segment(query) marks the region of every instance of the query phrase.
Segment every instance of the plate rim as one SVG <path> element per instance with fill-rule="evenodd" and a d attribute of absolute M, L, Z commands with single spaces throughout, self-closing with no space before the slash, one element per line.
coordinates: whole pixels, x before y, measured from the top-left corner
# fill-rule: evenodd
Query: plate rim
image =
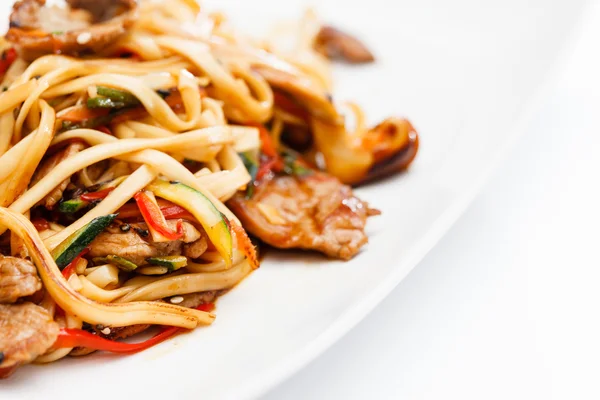
<path fill-rule="evenodd" d="M 557 82 L 570 61 L 575 50 L 574 45 L 580 38 L 591 18 L 586 11 L 593 7 L 589 2 L 582 7 L 575 23 L 556 55 L 556 59 L 546 72 L 540 84 L 533 92 L 529 101 L 524 104 L 519 115 L 507 133 L 506 139 L 491 157 L 491 161 L 480 171 L 457 197 L 435 221 L 427 232 L 419 239 L 411 252 L 410 256 L 399 262 L 390 274 L 370 292 L 345 311 L 321 333 L 303 348 L 295 351 L 281 361 L 273 364 L 265 373 L 259 375 L 248 384 L 243 385 L 236 389 L 225 392 L 221 398 L 227 399 L 246 400 L 255 399 L 268 393 L 306 367 L 352 330 L 356 326 L 404 280 L 456 223 L 469 207 L 516 144 L 518 139 L 525 133 L 527 122 L 531 120 L 542 107 L 545 99 Z"/>

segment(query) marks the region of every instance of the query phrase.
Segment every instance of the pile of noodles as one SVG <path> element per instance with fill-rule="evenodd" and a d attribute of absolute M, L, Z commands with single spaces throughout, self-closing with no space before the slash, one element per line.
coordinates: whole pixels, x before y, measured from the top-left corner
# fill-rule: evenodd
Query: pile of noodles
<path fill-rule="evenodd" d="M 270 123 L 272 136 L 277 143 L 284 124 L 299 123 L 296 116 L 274 106 L 273 83 L 292 93 L 308 107 L 321 113 L 319 123 L 336 124 L 341 118 L 328 95 L 332 85 L 326 60 L 310 48 L 316 30 L 311 18 L 304 23 L 293 55 L 277 57 L 268 44 L 253 42 L 231 30 L 221 14 L 205 13 L 192 1 L 176 0 L 157 2 L 140 2 L 138 20 L 126 36 L 100 54 L 77 58 L 58 55 L 45 55 L 30 62 L 18 57 L 6 72 L 0 86 L 5 90 L 0 96 L 0 222 L 3 231 L 10 230 L 13 245 L 24 244 L 42 279 L 46 296 L 41 304 L 63 327 L 81 328 L 83 322 L 118 327 L 140 324 L 156 324 L 190 329 L 213 322 L 214 314 L 154 300 L 192 293 L 231 288 L 257 266 L 235 236 L 242 235 L 238 219 L 223 203 L 250 183 L 251 178 L 239 153 L 259 151 L 260 145 L 258 129 L 248 123 Z M 114 213 L 157 178 L 184 183 L 202 193 L 233 225 L 233 257 L 227 261 L 214 247 L 202 256 L 202 263 L 189 263 L 183 270 L 163 276 L 137 276 L 108 290 L 95 286 L 82 274 L 74 274 L 66 281 L 50 254 L 65 239 L 97 217 Z M 90 186 L 99 182 L 89 178 L 86 168 L 105 160 L 125 171 L 122 183 L 92 209 L 68 226 L 54 225 L 41 237 L 30 221 L 30 210 L 64 180 L 74 175 Z M 115 119 L 109 123 L 110 133 L 91 128 L 64 130 L 62 117 L 82 104 L 100 86 L 122 90 L 135 95 L 145 112 L 128 119 Z M 331 171 L 345 181 L 353 181 L 351 174 L 363 174 L 372 162 L 367 153 L 334 154 L 351 135 L 345 130 L 321 137 L 320 147 Z M 44 157 L 60 146 L 75 141 L 85 142 L 87 148 L 62 162 L 36 184 L 31 184 L 32 175 Z M 161 89 L 179 92 L 181 100 L 176 109 L 158 94 Z M 68 354 L 72 349 L 59 349 L 38 358 L 40 362 L 54 361 Z M 356 132 L 364 130 L 362 114 L 356 107 L 350 107 L 357 121 Z M 135 53 L 133 58 L 114 58 L 117 50 Z M 202 166 L 194 173 L 184 165 L 184 159 Z M 334 159 L 344 160 L 338 166 Z M 64 313 L 56 313 L 58 306 Z"/>

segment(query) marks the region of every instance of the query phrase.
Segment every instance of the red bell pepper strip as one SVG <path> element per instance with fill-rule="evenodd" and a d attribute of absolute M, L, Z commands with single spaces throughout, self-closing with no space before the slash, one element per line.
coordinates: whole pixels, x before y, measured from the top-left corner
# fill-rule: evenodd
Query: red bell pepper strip
<path fill-rule="evenodd" d="M 3 52 L 1 57 L 0 60 L 0 75 L 3 75 L 17 58 L 17 53 L 15 49 L 13 48 L 9 48 Z"/>
<path fill-rule="evenodd" d="M 78 262 L 83 256 L 89 252 L 89 248 L 85 248 L 82 252 L 73 259 L 62 271 L 63 276 L 68 280 L 70 277 L 74 272 Z"/>
<path fill-rule="evenodd" d="M 50 229 L 49 222 L 46 220 L 42 218 L 36 218 L 31 221 L 34 226 L 38 232 Z"/>
<path fill-rule="evenodd" d="M 283 167 L 283 163 L 280 158 L 273 158 L 261 163 L 261 164 L 256 175 L 256 181 L 258 182 L 262 180 L 269 172 L 277 172 L 281 171 Z"/>
<path fill-rule="evenodd" d="M 258 128 L 261 142 L 261 149 L 262 153 L 269 157 L 275 158 L 280 157 L 275 147 L 271 137 L 269 133 L 263 124 L 251 122 L 246 125 L 252 126 Z"/>
<path fill-rule="evenodd" d="M 161 206 L 160 209 L 166 219 L 174 219 L 181 218 L 190 219 L 194 219 L 191 213 L 182 207 L 178 205 L 171 205 L 169 206 Z"/>
<path fill-rule="evenodd" d="M 18 365 L 17 365 L 9 367 L 1 368 L 0 369 L 0 379 L 4 379 L 7 378 L 12 375 L 12 374 L 18 367 Z"/>
<path fill-rule="evenodd" d="M 148 340 L 138 343 L 133 344 L 109 340 L 80 329 L 62 328 L 59 332 L 58 338 L 54 344 L 53 348 L 61 348 L 84 347 L 96 350 L 100 350 L 109 352 L 130 354 L 137 353 L 164 341 L 179 332 L 181 328 L 175 327 L 163 328 L 163 330 Z"/>
<path fill-rule="evenodd" d="M 177 231 L 173 231 L 167 224 L 164 216 L 161 211 L 160 207 L 154 202 L 148 193 L 144 192 L 139 192 L 134 195 L 134 198 L 143 217 L 148 226 L 169 240 L 179 240 L 183 235 L 183 227 L 180 220 Z"/>
<path fill-rule="evenodd" d="M 110 129 L 106 126 L 103 125 L 103 126 L 96 127 L 95 129 L 102 132 L 107 134 L 112 135 L 112 133 Z"/>
<path fill-rule="evenodd" d="M 119 342 L 107 339 L 80 329 L 61 328 L 57 339 L 53 346 L 55 348 L 65 348 L 82 347 L 116 353 L 133 354 L 147 349 L 162 342 L 180 332 L 186 329 L 175 327 L 164 327 L 160 332 L 148 340 L 138 343 L 129 343 Z M 195 308 L 201 311 L 209 312 L 215 309 L 214 303 L 206 303 Z"/>
<path fill-rule="evenodd" d="M 215 304 L 213 303 L 204 303 L 206 304 L 202 304 L 195 308 L 198 310 L 206 312 L 210 312 L 214 310 L 215 308 Z"/>
<path fill-rule="evenodd" d="M 195 219 L 191 213 L 180 206 L 174 204 L 166 200 L 158 198 L 157 201 L 159 205 L 164 217 L 168 220 L 181 218 L 189 220 L 193 220 Z M 141 215 L 138 207 L 134 204 L 125 204 L 118 210 L 119 218 L 126 219 L 138 217 Z"/>
<path fill-rule="evenodd" d="M 107 197 L 109 193 L 113 191 L 116 187 L 109 187 L 107 188 L 99 191 L 86 193 L 80 195 L 80 199 L 84 201 L 91 202 L 99 200 L 101 200 Z"/>

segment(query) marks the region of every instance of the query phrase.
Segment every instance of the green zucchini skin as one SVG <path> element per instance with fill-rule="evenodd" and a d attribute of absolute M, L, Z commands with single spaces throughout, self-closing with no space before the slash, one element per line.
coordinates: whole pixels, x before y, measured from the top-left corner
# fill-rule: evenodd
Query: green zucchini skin
<path fill-rule="evenodd" d="M 93 259 L 95 264 L 105 263 L 109 263 L 114 265 L 118 267 L 122 271 L 130 272 L 135 270 L 139 267 L 135 263 L 125 258 L 115 255 L 108 255 L 105 257 L 97 257 Z"/>
<path fill-rule="evenodd" d="M 75 232 L 65 240 L 51 252 L 52 256 L 61 270 L 63 269 L 78 255 L 107 227 L 112 223 L 117 216 L 117 214 L 110 214 L 95 218 L 89 223 Z"/>
<path fill-rule="evenodd" d="M 202 193 L 191 187 L 179 182 L 168 182 L 160 179 L 159 178 L 146 187 L 157 196 L 170 201 L 188 210 L 200 223 L 207 233 L 210 240 L 228 264 L 233 259 L 233 246 L 232 235 L 227 222 L 223 215 L 209 199 L 205 197 Z"/>
<path fill-rule="evenodd" d="M 187 258 L 184 256 L 160 256 L 156 257 L 153 257 L 145 259 L 149 264 L 158 266 L 162 266 L 168 268 L 169 272 L 175 271 L 187 265 Z"/>
<path fill-rule="evenodd" d="M 137 97 L 130 93 L 126 91 L 121 90 L 102 86 L 98 86 L 97 91 L 98 95 L 103 96 L 110 99 L 115 102 L 123 103 L 123 106 L 131 106 L 141 104 Z"/>
<path fill-rule="evenodd" d="M 110 98 L 100 97 L 93 98 L 88 98 L 86 102 L 87 107 L 91 109 L 100 108 L 110 108 L 119 109 L 125 107 L 125 103 L 119 101 L 115 101 Z"/>
<path fill-rule="evenodd" d="M 64 201 L 59 204 L 59 211 L 63 213 L 74 213 L 82 209 L 88 205 L 89 203 L 80 199 L 81 198 L 76 198 L 70 200 Z"/>

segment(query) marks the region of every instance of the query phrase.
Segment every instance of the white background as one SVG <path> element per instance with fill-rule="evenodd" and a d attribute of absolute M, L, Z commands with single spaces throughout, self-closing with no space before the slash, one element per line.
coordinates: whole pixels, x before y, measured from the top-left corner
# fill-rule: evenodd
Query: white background
<path fill-rule="evenodd" d="M 335 92 L 342 98 L 362 99 L 373 122 L 398 109 L 416 122 L 423 135 L 423 151 L 410 173 L 397 180 L 401 186 L 385 185 L 360 193 L 388 215 L 369 223 L 370 248 L 352 263 L 319 263 L 311 269 L 302 258 L 269 257 L 262 268 L 219 302 L 219 318 L 213 327 L 174 340 L 138 356 L 68 360 L 46 368 L 26 368 L 0 387 L 0 398 L 24 399 L 59 394 L 61 398 L 105 398 L 106 392 L 87 388 L 90 376 L 119 388 L 118 397 L 177 398 L 216 398 L 227 390 L 246 395 L 259 392 L 300 365 L 348 328 L 388 286 L 408 268 L 422 247 L 424 233 L 440 229 L 439 214 L 470 186 L 505 140 L 533 90 L 544 80 L 575 19 L 582 1 L 512 0 L 482 2 L 478 0 L 389 0 L 344 2 L 318 0 L 322 14 L 364 36 L 382 58 L 376 67 L 336 72 L 336 81 L 350 82 Z M 449 399 L 567 399 L 598 398 L 597 289 L 599 200 L 597 190 L 600 94 L 599 63 L 600 16 L 590 14 L 589 28 L 571 63 L 527 127 L 526 134 L 466 214 L 409 277 L 353 331 L 311 365 L 268 395 L 266 399 Z M 280 10 L 298 16 L 292 6 L 306 1 L 245 0 L 214 0 L 220 4 L 228 3 L 242 21 L 255 26 L 278 20 Z M 161 379 L 146 379 L 159 371 Z M 132 380 L 144 381 L 144 385 L 130 385 Z M 393 214 L 398 204 L 404 205 L 400 213 Z"/>
<path fill-rule="evenodd" d="M 528 129 L 466 213 L 435 248 L 373 313 L 317 360 L 266 396 L 265 400 L 296 399 L 594 399 L 600 398 L 600 100 L 600 13 L 595 12 L 587 17 L 586 27 L 566 68 L 539 110 L 527 125 Z"/>

